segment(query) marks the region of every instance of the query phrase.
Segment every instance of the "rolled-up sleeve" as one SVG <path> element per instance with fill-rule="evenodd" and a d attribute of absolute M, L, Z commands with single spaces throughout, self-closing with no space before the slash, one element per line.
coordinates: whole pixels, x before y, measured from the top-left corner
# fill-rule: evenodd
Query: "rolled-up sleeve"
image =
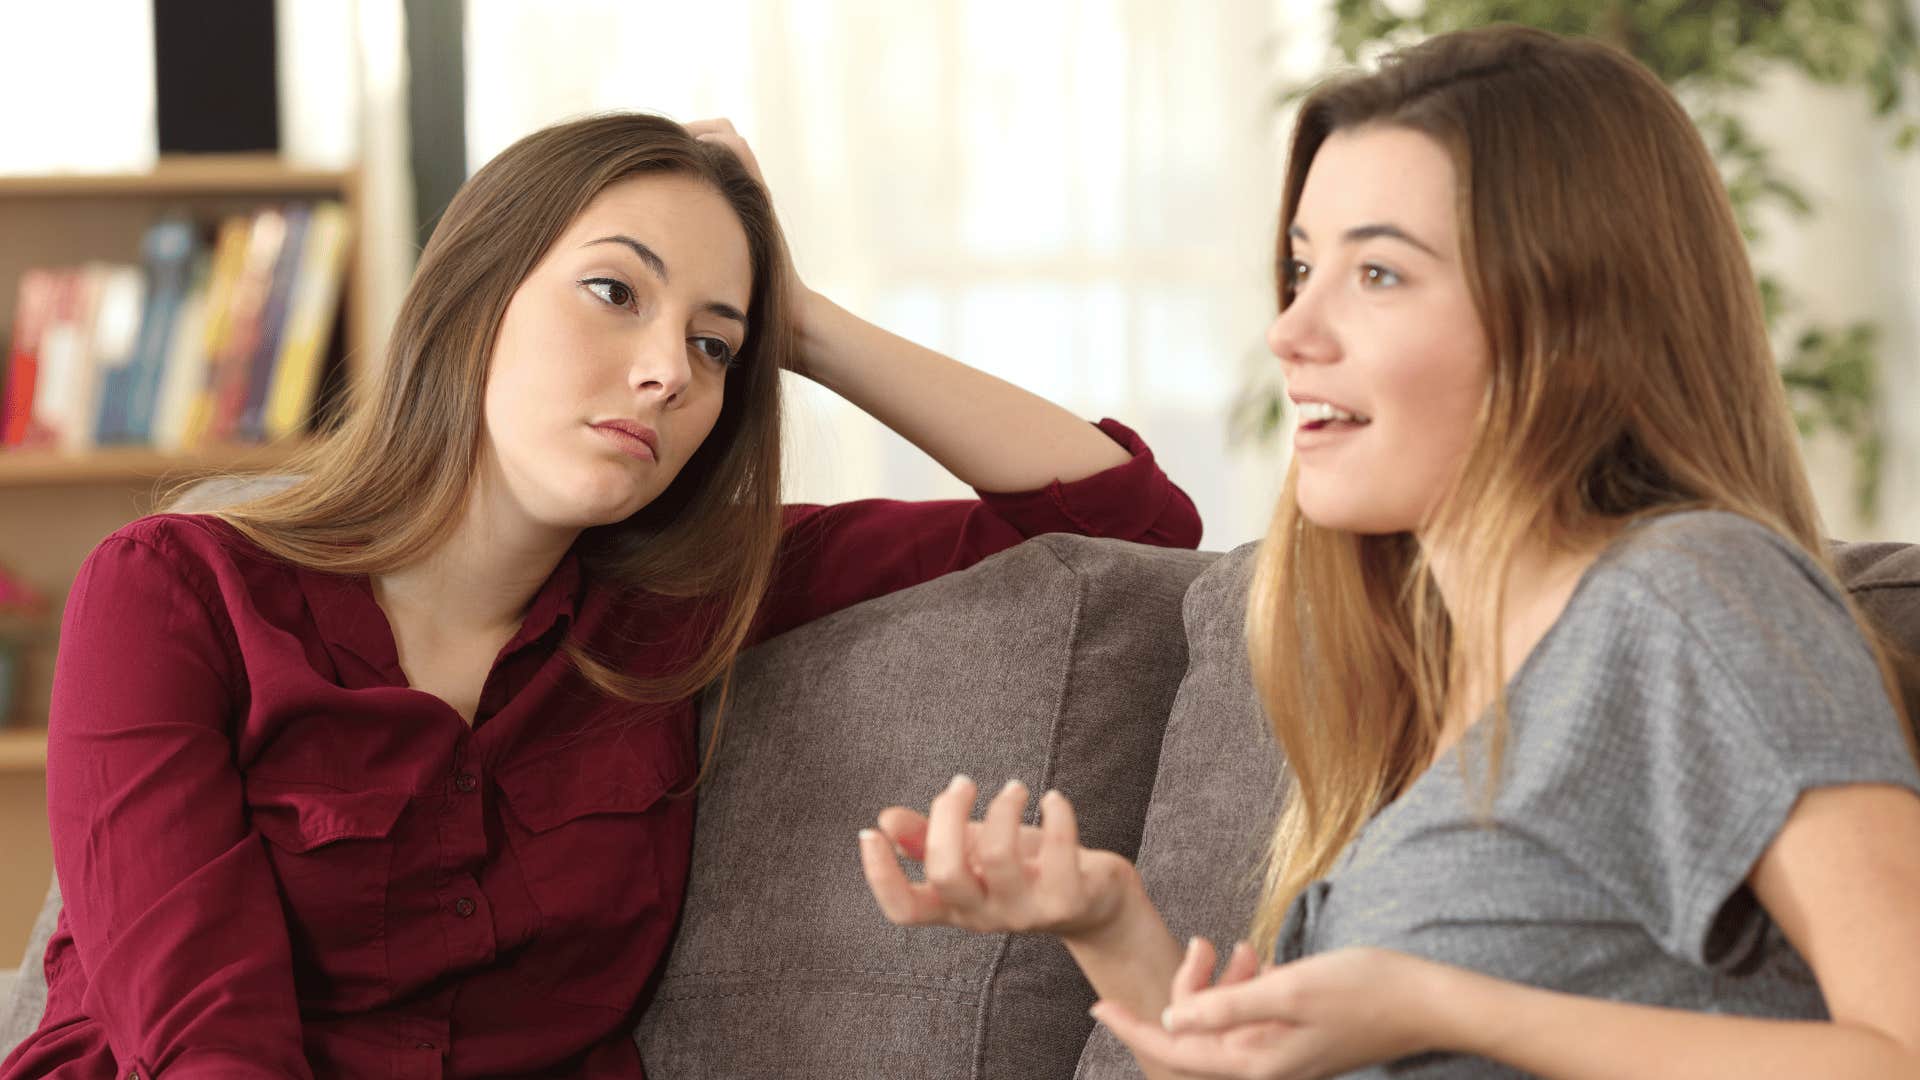
<path fill-rule="evenodd" d="M 787 508 L 784 535 L 775 577 L 757 624 L 753 640 L 762 640 L 837 610 L 959 570 L 1039 534 L 1063 532 L 1170 547 L 1196 547 L 1201 537 L 1201 520 L 1191 500 L 1160 468 L 1147 444 L 1127 426 L 1107 418 L 1097 426 L 1131 455 L 1125 462 L 1079 480 L 1054 482 L 1036 491 L 1001 493 L 977 491 L 978 499 L 915 502 L 877 499 L 829 505 L 792 505 Z"/>
<path fill-rule="evenodd" d="M 94 552 L 82 568 L 66 604 L 50 717 L 47 790 L 54 854 L 77 956 L 86 973 L 86 1012 L 103 1023 L 122 1077 L 307 1077 L 285 919 L 262 841 L 249 823 L 231 735 L 239 663 L 210 585 L 197 588 L 190 567 L 143 541 L 113 537 Z"/>
<path fill-rule="evenodd" d="M 984 507 L 1014 528 L 1024 538 L 1051 532 L 1068 532 L 1133 541 L 1166 547 L 1196 548 L 1201 540 L 1202 524 L 1192 500 L 1165 475 L 1144 440 L 1127 426 L 1107 418 L 1096 426 L 1130 454 L 1129 461 L 1075 482 L 1056 481 L 1037 491 L 1014 493 L 978 492 Z"/>

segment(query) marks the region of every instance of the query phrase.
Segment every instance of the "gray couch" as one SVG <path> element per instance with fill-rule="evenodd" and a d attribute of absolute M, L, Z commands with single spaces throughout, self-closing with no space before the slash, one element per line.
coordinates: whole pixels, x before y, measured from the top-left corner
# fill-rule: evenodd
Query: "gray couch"
<path fill-rule="evenodd" d="M 1065 536 L 1044 536 L 963 572 L 835 614 L 744 654 L 716 775 L 700 794 L 692 876 L 682 926 L 635 1032 L 653 1078 L 1098 1078 L 1138 1077 L 1126 1052 L 1086 1016 L 1092 995 L 1064 952 L 1051 938 L 892 928 L 879 916 L 861 880 L 853 836 L 888 803 L 924 804 L 956 770 L 970 773 L 990 792 L 1009 776 L 1074 797 L 1087 842 L 1133 855 L 1174 932 L 1230 940 L 1246 931 L 1263 833 L 1277 809 L 1277 760 L 1253 699 L 1240 632 L 1252 547 L 1219 556 Z M 1854 545 L 1841 549 L 1844 572 L 1857 597 L 1920 648 L 1920 546 Z M 57 896 L 29 951 L 10 1012 L 0 1012 L 0 1053 L 39 1019 L 38 959 Z"/>

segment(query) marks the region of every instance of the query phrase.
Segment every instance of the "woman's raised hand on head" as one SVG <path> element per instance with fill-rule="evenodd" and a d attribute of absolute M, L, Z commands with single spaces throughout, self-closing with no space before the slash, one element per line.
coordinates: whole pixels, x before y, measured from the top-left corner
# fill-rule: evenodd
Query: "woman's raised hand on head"
<path fill-rule="evenodd" d="M 691 122 L 685 125 L 685 129 L 700 141 L 717 143 L 730 149 L 753 178 L 766 187 L 766 180 L 748 143 L 736 130 L 730 120 L 723 118 L 713 118 Z"/>
<path fill-rule="evenodd" d="M 1098 933 L 1121 911 L 1132 866 L 1122 855 L 1080 846 L 1072 804 L 1056 790 L 1042 796 L 1040 826 L 1021 822 L 1030 793 L 1019 781 L 1010 781 L 990 803 L 983 821 L 970 820 L 978 790 L 970 779 L 958 775 L 932 803 L 925 817 L 904 807 L 890 807 L 880 815 L 878 828 L 862 830 L 859 842 L 865 877 L 885 917 L 900 925 L 948 925 L 981 932 L 1049 932 L 1067 938 Z M 923 862 L 924 881 L 910 881 L 900 864 L 899 855 Z"/>

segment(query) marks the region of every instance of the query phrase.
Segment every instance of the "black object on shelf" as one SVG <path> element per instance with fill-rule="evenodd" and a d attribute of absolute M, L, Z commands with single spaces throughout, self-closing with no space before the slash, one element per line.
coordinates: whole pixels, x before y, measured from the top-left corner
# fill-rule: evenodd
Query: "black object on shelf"
<path fill-rule="evenodd" d="M 275 4 L 269 0 L 152 0 L 160 153 L 278 152 L 279 144 L 275 24 Z"/>

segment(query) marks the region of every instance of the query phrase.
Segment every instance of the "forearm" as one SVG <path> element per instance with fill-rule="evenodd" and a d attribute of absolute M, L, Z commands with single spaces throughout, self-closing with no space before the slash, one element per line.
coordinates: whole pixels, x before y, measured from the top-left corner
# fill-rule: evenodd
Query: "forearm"
<path fill-rule="evenodd" d="M 1101 1000 L 1118 1003 L 1137 1016 L 1156 1020 L 1170 1003 L 1169 988 L 1182 959 L 1182 949 L 1145 892 L 1136 874 L 1128 878 L 1127 894 L 1118 915 L 1102 930 L 1085 936 L 1062 939 Z M 1142 1065 L 1148 1080 L 1165 1080 L 1165 1074 Z"/>
<path fill-rule="evenodd" d="M 1044 398 L 902 338 L 861 319 L 818 294 L 807 292 L 800 297 L 800 349 L 808 375 L 871 415 L 924 451 L 964 482 L 983 491 L 1008 492 L 1035 490 L 1055 481 L 1072 482 L 1128 461 L 1128 453 L 1088 422 Z"/>
<path fill-rule="evenodd" d="M 1760 1080 L 1767 1077 L 1888 1078 L 1920 1075 L 1920 1054 L 1880 1032 L 1835 1022 L 1764 1020 L 1627 1004 L 1548 991 L 1461 971 L 1442 991 L 1430 995 L 1436 1011 L 1436 1048 L 1481 1056 L 1553 1080 L 1582 1080 L 1618 1077 Z"/>

